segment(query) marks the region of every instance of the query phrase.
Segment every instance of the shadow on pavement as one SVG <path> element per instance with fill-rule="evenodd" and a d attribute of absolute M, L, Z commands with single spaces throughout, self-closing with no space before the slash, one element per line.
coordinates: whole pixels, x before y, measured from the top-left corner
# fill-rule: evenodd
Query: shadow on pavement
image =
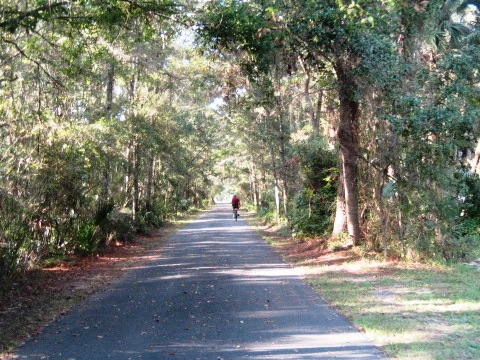
<path fill-rule="evenodd" d="M 216 206 L 168 239 L 155 257 L 143 266 L 132 270 L 124 280 L 106 291 L 95 295 L 80 308 L 55 323 L 36 339 L 28 343 L 15 356 L 20 359 L 243 359 L 385 359 L 379 350 L 370 344 L 367 338 L 321 300 L 302 280 L 296 270 L 283 263 L 280 257 L 266 245 L 244 221 L 230 219 L 230 207 Z"/>

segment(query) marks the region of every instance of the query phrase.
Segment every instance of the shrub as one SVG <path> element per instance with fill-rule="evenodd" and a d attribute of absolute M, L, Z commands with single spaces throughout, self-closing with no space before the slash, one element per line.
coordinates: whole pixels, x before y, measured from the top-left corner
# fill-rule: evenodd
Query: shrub
<path fill-rule="evenodd" d="M 445 239 L 442 244 L 442 251 L 443 257 L 447 260 L 469 260 L 476 257 L 480 248 L 480 234 L 478 226 L 478 221 L 475 219 L 464 219 L 460 218 L 461 222 L 455 226 L 453 228 L 450 236 Z"/>
<path fill-rule="evenodd" d="M 307 188 L 308 189 L 303 189 L 295 196 L 293 209 L 291 213 L 291 219 L 292 227 L 299 233 L 307 235 L 322 235 L 331 231 L 331 224 L 332 194 L 318 194 Z"/>
<path fill-rule="evenodd" d="M 76 241 L 76 253 L 82 256 L 87 256 L 92 254 L 96 252 L 98 248 L 100 238 L 99 233 L 99 227 L 93 224 L 89 223 L 81 223 L 78 229 Z"/>
<path fill-rule="evenodd" d="M 480 246 L 480 235 L 465 235 L 460 237 L 452 238 L 452 237 L 445 239 L 442 248 L 443 257 L 447 260 L 470 260 L 476 256 L 476 251 Z"/>
<path fill-rule="evenodd" d="M 266 224 L 273 224 L 275 221 L 275 212 L 273 209 L 263 208 L 259 210 L 259 211 L 257 214 L 260 219 Z"/>
<path fill-rule="evenodd" d="M 10 277 L 18 270 L 26 270 L 32 266 L 38 255 L 35 253 L 42 249 L 42 244 L 36 244 L 32 241 L 33 235 L 30 212 L 21 205 L 17 200 L 5 193 L 0 193 L 0 281 L 4 281 Z"/>
<path fill-rule="evenodd" d="M 126 243 L 134 241 L 136 231 L 131 215 L 120 212 L 112 212 L 108 217 L 107 234 L 108 242 L 113 241 L 122 242 Z"/>
<path fill-rule="evenodd" d="M 298 191 L 294 198 L 293 206 L 290 216 L 292 225 L 297 232 L 312 235 L 320 235 L 325 233 L 331 231 L 331 218 L 337 190 L 337 180 L 338 176 L 336 164 L 336 157 L 331 151 L 327 150 L 325 145 L 321 139 L 317 137 L 313 137 L 307 141 L 296 146 L 296 153 L 299 158 L 300 169 L 304 179 L 302 189 Z"/>

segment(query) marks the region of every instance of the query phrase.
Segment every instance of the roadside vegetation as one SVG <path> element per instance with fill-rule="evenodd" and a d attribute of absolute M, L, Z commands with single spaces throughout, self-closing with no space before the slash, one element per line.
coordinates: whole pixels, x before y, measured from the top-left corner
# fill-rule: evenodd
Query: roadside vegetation
<path fill-rule="evenodd" d="M 366 253 L 358 248 L 328 248 L 321 239 L 301 239 L 288 236 L 286 231 L 277 227 L 267 226 L 257 217 L 253 222 L 268 242 L 282 254 L 286 261 L 301 269 L 307 281 L 324 300 L 333 306 L 363 332 L 392 359 L 418 359 L 425 360 L 478 359 L 480 355 L 480 347 L 478 341 L 480 334 L 480 261 L 466 263 L 414 262 L 384 260 L 376 254 Z"/>

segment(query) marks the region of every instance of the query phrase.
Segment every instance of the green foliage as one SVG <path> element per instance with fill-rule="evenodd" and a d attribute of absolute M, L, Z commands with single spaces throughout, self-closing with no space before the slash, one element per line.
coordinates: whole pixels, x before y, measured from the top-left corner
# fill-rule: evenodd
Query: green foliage
<path fill-rule="evenodd" d="M 455 76 L 447 76 L 440 85 L 435 72 L 428 77 L 423 90 L 431 92 L 410 96 L 396 100 L 402 113 L 392 123 L 394 131 L 399 135 L 396 140 L 400 156 L 396 165 L 398 181 L 400 208 L 403 215 L 405 233 L 402 241 L 410 251 L 417 251 L 424 256 L 464 257 L 466 244 L 473 244 L 470 237 L 459 236 L 452 230 L 462 210 L 468 203 L 461 202 L 470 181 L 455 170 L 461 166 L 457 159 L 457 150 L 470 147 L 473 142 L 474 127 L 478 118 L 478 109 L 469 105 L 469 100 L 476 91 L 469 84 L 470 79 L 460 84 L 457 79 L 464 78 L 463 67 L 458 67 Z M 453 67 L 450 60 L 446 63 L 441 62 L 439 72 L 445 65 L 452 71 Z M 474 191 L 467 191 L 469 200 L 475 198 Z M 457 246 L 459 251 L 452 251 Z M 456 59 L 457 65 L 462 61 Z"/>
<path fill-rule="evenodd" d="M 30 241 L 32 235 L 29 216 L 30 212 L 26 209 L 13 197 L 4 192 L 0 192 L 0 283 L 5 280 L 16 272 L 28 269 L 31 265 L 31 256 L 35 247 L 41 245 L 36 241 Z"/>
<path fill-rule="evenodd" d="M 277 221 L 277 216 L 274 209 L 262 208 L 257 213 L 257 215 L 261 220 L 264 224 L 270 224 L 268 225 L 275 224 Z"/>
<path fill-rule="evenodd" d="M 461 201 L 459 205 L 460 208 L 454 222 L 452 222 L 452 228 L 442 245 L 442 252 L 445 259 L 454 261 L 457 260 L 469 260 L 474 259 L 480 255 L 480 229 L 479 225 L 480 219 L 480 177 L 476 174 L 471 174 L 465 175 L 465 172 L 459 172 L 457 178 L 462 186 L 459 190 L 458 196 Z"/>
<path fill-rule="evenodd" d="M 236 51 L 240 50 L 244 52 L 241 64 L 245 72 L 253 78 L 260 77 L 269 71 L 272 63 L 275 47 L 275 40 L 281 39 L 272 33 L 275 21 L 275 12 L 273 7 L 266 8 L 253 3 L 234 0 L 221 0 L 208 3 L 198 21 L 199 26 L 197 31 L 207 46 L 223 50 Z"/>
<path fill-rule="evenodd" d="M 135 237 L 136 231 L 134 223 L 132 218 L 129 214 L 121 212 L 111 212 L 108 217 L 108 222 L 105 227 L 107 234 L 108 238 L 108 242 L 129 243 L 133 242 Z"/>
<path fill-rule="evenodd" d="M 42 21 L 48 21 L 53 18 L 63 16 L 68 12 L 67 7 L 65 2 L 54 3 L 43 1 L 37 1 L 36 8 L 25 11 L 26 10 L 19 10 L 19 6 L 5 6 L 2 10 L 2 20 L 0 23 L 0 27 L 11 33 L 16 32 L 18 28 L 24 28 L 31 31 L 35 30 L 38 23 Z"/>
<path fill-rule="evenodd" d="M 479 109 L 478 93 L 480 54 L 478 33 L 449 22 L 453 13 L 465 11 L 459 2 L 430 1 L 420 4 L 362 1 L 351 2 L 301 0 L 293 7 L 280 2 L 224 0 L 208 2 L 196 16 L 206 55 L 219 54 L 217 62 L 181 45 L 177 27 L 191 16 L 183 2 L 165 0 L 143 1 L 130 0 L 28 1 L 3 0 L 0 18 L 0 131 L 1 143 L 0 190 L 0 269 L 6 277 L 51 256 L 59 258 L 74 252 L 86 255 L 111 241 L 131 242 L 136 232 L 147 232 L 175 214 L 195 207 L 206 206 L 215 185 L 221 182 L 225 189 L 238 189 L 245 199 L 251 199 L 269 221 L 280 221 L 274 203 L 277 189 L 281 216 L 288 214 L 297 230 L 317 234 L 329 231 L 337 183 L 337 160 L 318 139 L 294 140 L 294 134 L 311 134 L 314 120 L 318 131 L 334 131 L 338 124 L 338 84 L 334 71 L 340 63 L 347 66 L 360 91 L 348 94 L 362 106 L 358 132 L 362 137 L 358 157 L 370 165 L 357 180 L 361 193 L 365 227 L 386 236 L 389 247 L 405 257 L 410 252 L 427 256 L 464 257 L 476 243 L 472 222 L 478 220 L 479 187 L 472 178 L 458 177 L 457 149 L 470 149 L 475 140 Z M 432 46 L 440 33 L 446 41 L 438 49 Z M 386 196 L 371 200 L 378 187 Z M 379 204 L 388 209 L 388 215 L 378 213 Z M 221 98 L 229 103 L 216 107 L 216 100 Z M 394 174 L 385 179 L 388 168 Z M 386 180 L 393 186 L 382 187 Z"/>
<path fill-rule="evenodd" d="M 19 4 L 3 5 L 0 29 L 4 29 L 10 33 L 14 33 L 22 29 L 29 31 L 35 31 L 39 23 L 58 22 L 64 25 L 69 25 L 82 28 L 90 28 L 94 25 L 103 27 L 107 29 L 117 26 L 125 26 L 125 23 L 134 19 L 140 19 L 147 23 L 151 22 L 154 17 L 161 16 L 170 16 L 178 13 L 181 6 L 172 0 L 136 1 L 106 0 L 85 0 L 72 2 L 60 1 L 39 0 L 21 7 Z"/>
<path fill-rule="evenodd" d="M 290 216 L 292 225 L 297 232 L 301 234 L 312 235 L 323 235 L 332 230 L 332 217 L 336 193 L 338 173 L 336 167 L 336 159 L 334 155 L 331 151 L 326 150 L 326 146 L 320 138 L 313 137 L 307 141 L 296 146 L 296 153 L 299 159 L 300 166 L 300 170 L 304 177 L 303 188 L 295 195 L 293 208 Z"/>
<path fill-rule="evenodd" d="M 86 180 L 88 177 L 87 159 L 85 158 L 83 149 L 79 148 L 79 144 L 71 143 L 69 137 L 74 135 L 69 132 L 66 138 L 59 138 L 48 139 L 45 145 L 41 147 L 40 151 L 41 157 L 37 166 L 37 178 L 34 182 L 44 185 L 38 189 L 40 191 L 39 206 L 62 215 L 71 210 L 75 211 L 80 207 L 85 197 L 85 192 Z"/>
<path fill-rule="evenodd" d="M 478 50 L 473 50 L 472 45 L 463 34 L 461 51 L 449 47 L 435 48 L 431 46 L 438 31 L 439 20 L 452 19 L 448 6 L 455 6 L 454 2 L 438 3 L 430 7 L 430 11 L 401 8 L 407 35 L 401 57 L 395 57 L 395 44 L 385 47 L 375 69 L 375 58 L 366 55 L 360 65 L 363 74 L 376 74 L 371 80 L 377 101 L 369 98 L 365 104 L 373 112 L 365 117 L 365 130 L 375 129 L 368 138 L 364 139 L 365 153 L 368 159 L 374 159 L 374 165 L 365 169 L 369 183 L 360 184 L 365 196 L 366 224 L 373 238 L 379 234 L 379 242 L 369 241 L 387 247 L 390 255 L 417 259 L 435 258 L 460 259 L 474 252 L 476 234 L 464 234 L 462 229 L 468 213 L 472 208 L 468 202 L 476 197 L 476 190 L 469 189 L 468 178 L 464 174 L 470 171 L 459 157 L 459 152 L 466 153 L 474 146 L 479 113 L 474 98 L 478 97 Z M 380 193 L 376 206 L 372 206 L 371 195 Z M 383 40 L 375 48 L 385 43 L 385 37 L 375 38 Z M 419 53 L 424 58 L 418 62 Z M 378 170 L 378 175 L 374 175 L 373 169 Z M 381 123 L 381 119 L 387 119 L 386 123 Z"/>
<path fill-rule="evenodd" d="M 96 225 L 87 223 L 81 223 L 76 233 L 75 250 L 79 255 L 83 256 L 87 256 L 95 253 L 98 247 L 99 243 L 98 228 Z"/>
<path fill-rule="evenodd" d="M 451 232 L 451 235 L 444 239 L 442 246 L 442 256 L 448 261 L 456 261 L 460 260 L 465 261 L 475 260 L 479 256 L 480 244 L 480 233 L 478 225 L 478 219 L 459 219 L 458 225 L 454 226 Z"/>
<path fill-rule="evenodd" d="M 153 229 L 159 228 L 164 224 L 165 209 L 157 203 L 155 206 L 151 206 L 138 214 L 135 224 L 136 231 L 137 233 L 146 234 Z"/>
<path fill-rule="evenodd" d="M 294 202 L 294 206 L 291 215 L 291 224 L 297 235 L 323 235 L 331 231 L 331 211 L 333 203 L 331 201 L 326 203 L 324 194 L 315 194 L 309 189 L 305 189 L 295 195 Z"/>
<path fill-rule="evenodd" d="M 468 176 L 464 176 L 463 174 L 459 176 L 465 180 L 465 188 L 461 189 L 462 191 L 459 192 L 459 196 L 460 196 L 464 199 L 462 212 L 467 219 L 478 220 L 480 221 L 480 178 L 477 174 Z"/>
<path fill-rule="evenodd" d="M 172 44 L 180 23 L 186 20 L 186 15 L 176 16 L 181 11 L 187 11 L 187 6 L 170 0 L 140 1 L 96 0 L 67 2 L 59 1 L 28 1 L 4 0 L 0 17 L 0 46 L 2 50 L 0 70 L 0 130 L 1 144 L 0 189 L 16 200 L 15 211 L 6 210 L 11 216 L 4 216 L 3 233 L 8 235 L 8 240 L 0 240 L 2 272 L 5 276 L 30 268 L 49 259 L 61 259 L 72 252 L 87 256 L 111 241 L 132 242 L 137 231 L 144 232 L 161 225 L 164 220 L 177 214 L 182 205 L 199 204 L 210 195 L 209 171 L 213 165 L 211 151 L 219 135 L 213 118 L 206 109 L 212 97 L 205 96 L 212 70 L 206 61 L 193 52 Z M 115 212 L 120 207 L 128 209 L 122 213 Z"/>
<path fill-rule="evenodd" d="M 113 211 L 115 206 L 113 201 L 111 199 L 110 201 L 102 202 L 98 204 L 97 209 L 95 213 L 94 220 L 93 224 L 96 226 L 101 226 L 107 222 L 108 221 L 108 217 Z"/>

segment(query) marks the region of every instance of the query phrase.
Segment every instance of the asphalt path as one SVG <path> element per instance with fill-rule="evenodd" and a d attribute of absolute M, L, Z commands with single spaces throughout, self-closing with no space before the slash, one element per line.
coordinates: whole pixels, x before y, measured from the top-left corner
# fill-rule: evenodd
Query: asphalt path
<path fill-rule="evenodd" d="M 130 271 L 120 280 L 107 289 L 94 295 L 81 305 L 48 327 L 37 337 L 26 343 L 13 357 L 17 359 L 202 359 L 210 360 L 232 359 L 386 359 L 383 354 L 341 316 L 325 303 L 302 279 L 296 270 L 283 262 L 280 256 L 268 246 L 242 218 L 235 222 L 227 205 L 216 205 L 165 241 L 146 264 Z"/>

